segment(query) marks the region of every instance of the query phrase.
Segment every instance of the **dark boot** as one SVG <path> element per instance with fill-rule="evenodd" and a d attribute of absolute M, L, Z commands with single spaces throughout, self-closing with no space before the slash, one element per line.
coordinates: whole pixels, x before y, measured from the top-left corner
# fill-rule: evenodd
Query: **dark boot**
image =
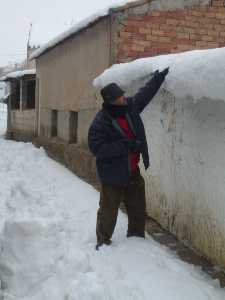
<path fill-rule="evenodd" d="M 99 243 L 98 242 L 95 248 L 98 252 L 99 248 L 100 247 L 103 245 L 107 245 L 107 246 L 111 245 L 112 241 L 110 239 L 106 240 L 105 240 Z"/>

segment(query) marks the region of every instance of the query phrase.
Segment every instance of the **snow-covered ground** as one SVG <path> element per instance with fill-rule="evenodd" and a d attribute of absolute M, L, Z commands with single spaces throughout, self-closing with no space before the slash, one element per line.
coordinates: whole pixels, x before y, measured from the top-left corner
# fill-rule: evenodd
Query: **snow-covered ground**
<path fill-rule="evenodd" d="M 103 246 L 100 251 L 95 251 L 95 223 L 99 197 L 99 193 L 91 186 L 82 181 L 65 168 L 54 161 L 48 158 L 44 150 L 34 148 L 31 144 L 19 143 L 0 139 L 0 238 L 0 274 L 3 300 L 108 300 L 143 300 L 147 299 L 162 300 L 220 300 L 225 299 L 225 291 L 219 288 L 218 282 L 210 279 L 199 269 L 181 261 L 167 248 L 158 244 L 150 236 L 145 239 L 125 237 L 127 223 L 126 216 L 120 212 L 112 246 Z"/>

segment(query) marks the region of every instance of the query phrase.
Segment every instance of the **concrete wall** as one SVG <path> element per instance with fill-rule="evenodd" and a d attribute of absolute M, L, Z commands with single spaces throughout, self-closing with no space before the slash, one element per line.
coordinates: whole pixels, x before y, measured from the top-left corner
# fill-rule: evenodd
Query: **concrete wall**
<path fill-rule="evenodd" d="M 163 90 L 145 110 L 142 116 L 144 121 L 150 150 L 151 168 L 146 172 L 142 169 L 146 182 L 147 208 L 148 214 L 173 233 L 180 239 L 214 262 L 225 267 L 225 195 L 224 183 L 225 179 L 224 173 L 225 165 L 224 155 L 225 151 L 225 121 L 224 117 L 225 111 L 225 102 L 205 98 L 194 102 L 193 98 L 178 99 Z"/>
<path fill-rule="evenodd" d="M 11 131 L 14 139 L 28 141 L 28 140 L 32 140 L 35 135 L 35 121 L 36 121 L 35 117 L 36 115 L 35 110 L 29 109 L 31 110 L 11 110 Z"/>
<path fill-rule="evenodd" d="M 64 112 L 74 111 L 79 113 L 79 120 L 78 125 L 79 139 L 83 144 L 87 137 L 87 127 L 90 123 L 92 118 L 92 110 L 100 105 L 95 94 L 96 93 L 92 85 L 93 79 L 100 73 L 109 66 L 110 60 L 110 33 L 109 18 L 104 18 L 99 22 L 68 39 L 37 59 L 37 74 L 39 89 L 39 104 L 40 108 L 39 131 L 39 136 L 49 136 L 50 116 L 50 112 L 52 109 Z M 65 128 L 59 130 L 61 137 L 65 136 Z M 63 127 L 66 123 L 60 122 Z"/>

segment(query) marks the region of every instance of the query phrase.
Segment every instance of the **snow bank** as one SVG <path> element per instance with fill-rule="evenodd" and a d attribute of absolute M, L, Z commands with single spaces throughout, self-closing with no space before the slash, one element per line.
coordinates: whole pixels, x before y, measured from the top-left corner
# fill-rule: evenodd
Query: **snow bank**
<path fill-rule="evenodd" d="M 164 84 L 164 88 L 172 93 L 177 97 L 185 97 L 190 96 L 196 100 L 205 97 L 218 100 L 225 100 L 225 62 L 224 58 L 225 54 L 225 48 L 217 48 L 219 49 L 205 50 L 198 50 L 175 54 L 158 56 L 149 58 L 139 59 L 129 63 L 125 63 L 114 65 L 94 80 L 93 85 L 100 88 L 111 82 L 115 82 L 128 89 L 137 81 L 141 84 L 149 78 L 150 78 L 150 73 L 157 69 L 161 70 L 169 66 L 171 71 L 168 75 Z"/>
<path fill-rule="evenodd" d="M 66 39 L 72 35 L 89 26 L 93 23 L 106 16 L 109 15 L 110 10 L 113 9 L 117 8 L 131 2 L 135 2 L 138 0 L 121 0 L 119 1 L 115 1 L 115 4 L 104 8 L 104 9 L 100 10 L 94 14 L 91 15 L 85 19 L 77 23 L 73 26 L 45 44 L 33 53 L 30 57 L 30 59 L 32 59 L 36 58 L 48 50 L 52 48 Z"/>
<path fill-rule="evenodd" d="M 120 212 L 112 246 L 103 246 L 99 252 L 94 249 L 96 213 L 100 194 L 89 185 L 82 181 L 62 166 L 48 158 L 43 149 L 36 149 L 31 144 L 17 143 L 0 139 L 0 247 L 0 278 L 2 285 L 1 295 L 4 300 L 101 300 L 188 300 L 192 299 L 205 300 L 223 300 L 225 296 L 225 291 L 220 289 L 217 281 L 213 281 L 198 269 L 179 260 L 171 251 L 155 242 L 149 236 L 144 240 L 140 238 L 126 238 L 127 220 L 124 214 Z"/>
<path fill-rule="evenodd" d="M 27 75 L 34 75 L 36 74 L 36 70 L 34 69 L 29 69 L 27 70 L 17 71 L 9 73 L 5 76 L 1 78 L 0 79 L 1 81 L 5 81 L 9 79 L 20 78 Z"/>

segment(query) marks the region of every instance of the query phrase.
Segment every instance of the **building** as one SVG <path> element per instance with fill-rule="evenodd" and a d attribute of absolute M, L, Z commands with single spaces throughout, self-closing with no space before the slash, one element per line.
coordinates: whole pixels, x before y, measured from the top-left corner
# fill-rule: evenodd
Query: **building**
<path fill-rule="evenodd" d="M 38 136 L 37 143 L 45 146 L 52 156 L 65 164 L 77 174 L 92 183 L 98 183 L 97 179 L 94 159 L 87 149 L 87 134 L 89 126 L 95 114 L 101 106 L 102 101 L 98 92 L 92 87 L 92 82 L 96 76 L 112 65 L 119 62 L 128 62 L 138 58 L 153 56 L 161 54 L 176 53 L 189 50 L 225 47 L 225 3 L 221 0 L 182 0 L 178 1 L 172 0 L 140 0 L 142 1 L 131 2 L 123 6 L 108 9 L 78 24 L 49 42 L 35 52 L 31 57 L 36 59 L 37 77 L 37 132 Z M 214 233 L 213 225 L 202 224 L 205 233 L 203 239 L 191 233 L 191 227 L 186 226 L 181 220 L 176 222 L 176 205 L 166 213 L 167 223 L 164 219 L 165 213 L 163 206 L 167 197 L 160 192 L 160 185 L 157 181 L 153 186 L 150 177 L 145 179 L 154 191 L 148 193 L 148 213 L 164 226 L 177 235 L 181 240 L 186 241 L 207 257 L 225 266 L 225 259 L 221 252 L 221 245 L 225 245 L 223 232 L 216 240 L 213 239 Z M 151 197 L 154 193 L 154 210 L 150 209 L 153 204 Z M 171 112 L 174 108 L 171 99 Z M 162 204 L 157 206 L 157 202 Z"/>
<path fill-rule="evenodd" d="M 31 141 L 34 137 L 36 133 L 36 124 L 35 101 L 35 92 L 36 80 L 35 82 L 36 73 L 35 69 L 30 69 L 28 70 L 18 71 L 7 74 L 5 77 L 1 78 L 1 80 L 8 83 L 10 91 L 8 98 L 8 113 L 7 132 L 7 136 L 16 140 Z"/>

